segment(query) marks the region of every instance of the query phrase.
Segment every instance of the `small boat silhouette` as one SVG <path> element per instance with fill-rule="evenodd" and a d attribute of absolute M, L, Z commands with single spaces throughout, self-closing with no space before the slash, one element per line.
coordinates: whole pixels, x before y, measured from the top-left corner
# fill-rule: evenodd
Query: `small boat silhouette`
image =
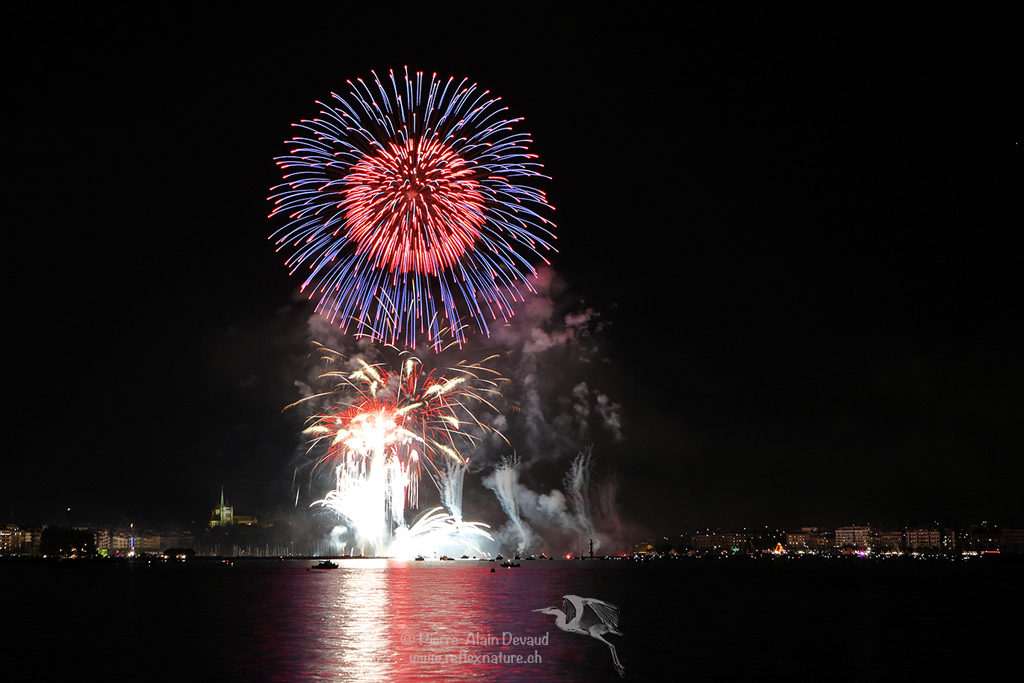
<path fill-rule="evenodd" d="M 340 566 L 330 560 L 324 560 L 317 564 L 312 567 L 314 569 L 336 569 Z"/>

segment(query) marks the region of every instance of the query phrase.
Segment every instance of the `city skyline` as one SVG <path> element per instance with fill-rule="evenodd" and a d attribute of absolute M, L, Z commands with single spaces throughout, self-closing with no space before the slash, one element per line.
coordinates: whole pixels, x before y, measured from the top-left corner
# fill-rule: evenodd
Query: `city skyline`
<path fill-rule="evenodd" d="M 653 538 L 622 538 L 612 545 L 582 537 L 568 544 L 552 545 L 542 541 L 521 551 L 504 543 L 473 549 L 473 556 L 461 559 L 487 559 L 501 556 L 535 558 L 625 557 L 637 554 L 708 556 L 719 554 L 749 554 L 843 555 L 852 553 L 877 555 L 908 554 L 975 556 L 988 553 L 1019 555 L 1024 551 L 1024 524 L 992 524 L 984 520 L 963 526 L 934 523 L 909 525 L 871 524 L 834 527 L 806 526 L 798 528 L 704 528 Z M 232 519 L 231 507 L 222 503 L 205 525 L 190 524 L 161 528 L 127 525 L 93 524 L 42 528 L 8 523 L 0 524 L 0 557 L 47 555 L 40 543 L 50 533 L 50 542 L 83 543 L 89 533 L 88 545 L 104 557 L 168 554 L 168 550 L 187 552 L 194 556 L 271 557 L 304 556 L 364 557 L 356 547 L 339 547 L 325 532 L 333 523 L 325 517 L 318 521 L 307 518 L 298 524 L 262 523 L 250 516 Z M 394 559 L 413 559 L 409 557 L 385 555 Z"/>

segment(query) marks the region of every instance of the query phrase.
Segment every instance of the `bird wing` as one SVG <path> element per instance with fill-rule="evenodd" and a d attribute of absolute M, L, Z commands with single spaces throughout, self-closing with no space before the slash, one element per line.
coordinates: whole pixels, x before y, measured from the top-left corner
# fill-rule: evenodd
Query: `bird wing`
<path fill-rule="evenodd" d="M 600 622 L 614 629 L 618 629 L 619 608 L 613 604 L 594 599 L 584 599 L 584 608 L 590 608 L 596 615 Z"/>
<path fill-rule="evenodd" d="M 563 596 L 563 608 L 562 610 L 566 617 L 566 621 L 570 623 L 574 622 L 577 612 L 576 600 L 582 600 L 576 596 L 571 595 Z"/>

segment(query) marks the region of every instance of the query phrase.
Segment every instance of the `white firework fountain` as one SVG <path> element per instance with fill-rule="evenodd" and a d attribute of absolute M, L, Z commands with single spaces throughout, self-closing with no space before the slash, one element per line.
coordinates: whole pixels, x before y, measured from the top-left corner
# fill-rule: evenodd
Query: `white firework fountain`
<path fill-rule="evenodd" d="M 482 523 L 462 521 L 462 488 L 467 465 L 451 441 L 453 436 L 466 437 L 459 414 L 469 415 L 472 424 L 486 430 L 463 405 L 466 398 L 480 398 L 475 390 L 468 389 L 465 379 L 479 380 L 481 365 L 462 365 L 454 369 L 464 374 L 451 380 L 423 372 L 420 360 L 410 357 L 403 362 L 399 374 L 357 359 L 358 369 L 350 373 L 326 373 L 342 380 L 341 389 L 356 390 L 354 398 L 329 412 L 315 417 L 305 433 L 312 437 L 312 445 L 327 445 L 327 453 L 318 462 L 332 465 L 335 487 L 313 505 L 331 510 L 344 522 L 346 534 L 361 555 L 408 557 L 434 555 L 443 547 L 446 553 L 485 555 L 483 547 L 493 540 Z M 430 509 L 410 526 L 406 520 L 406 508 L 419 508 L 419 478 L 424 467 L 441 492 L 442 507 Z M 340 354 L 326 350 L 330 362 Z M 422 454 L 434 454 L 439 464 Z"/>

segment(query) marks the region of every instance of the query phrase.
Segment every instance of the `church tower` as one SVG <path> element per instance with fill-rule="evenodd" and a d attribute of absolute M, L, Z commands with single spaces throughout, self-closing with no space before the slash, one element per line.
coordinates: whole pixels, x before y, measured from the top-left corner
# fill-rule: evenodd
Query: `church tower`
<path fill-rule="evenodd" d="M 215 508 L 212 512 L 212 519 L 210 525 L 212 527 L 223 526 L 234 523 L 233 507 L 226 504 L 224 496 L 224 491 L 222 486 L 219 508 Z"/>

